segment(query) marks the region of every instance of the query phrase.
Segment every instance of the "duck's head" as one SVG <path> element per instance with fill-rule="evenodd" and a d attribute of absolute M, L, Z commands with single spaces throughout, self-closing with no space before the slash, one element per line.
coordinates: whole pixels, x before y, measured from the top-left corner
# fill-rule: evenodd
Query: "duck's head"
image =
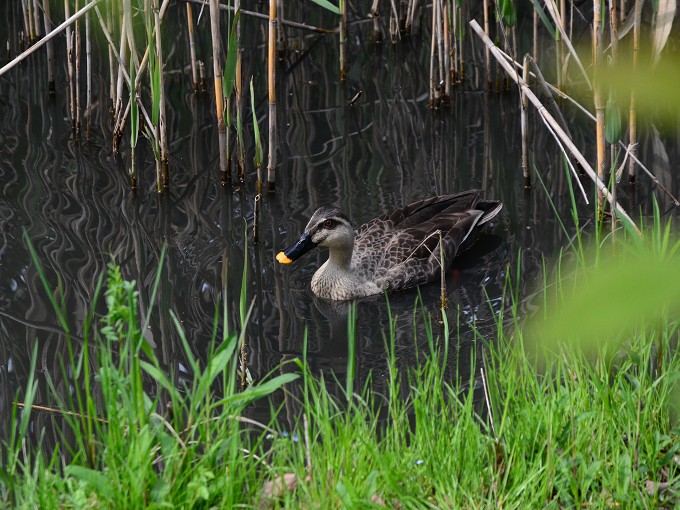
<path fill-rule="evenodd" d="M 295 244 L 286 250 L 279 252 L 275 259 L 283 264 L 289 264 L 318 245 L 331 249 L 351 253 L 354 241 L 354 231 L 349 220 L 340 209 L 332 207 L 321 207 L 314 213 L 306 227 L 304 232 Z"/>

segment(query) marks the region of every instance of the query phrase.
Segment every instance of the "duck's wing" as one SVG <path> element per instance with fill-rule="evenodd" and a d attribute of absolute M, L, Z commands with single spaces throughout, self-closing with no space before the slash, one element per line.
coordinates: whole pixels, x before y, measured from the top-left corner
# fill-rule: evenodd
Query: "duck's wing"
<path fill-rule="evenodd" d="M 412 287 L 431 281 L 439 275 L 442 269 L 441 253 L 444 257 L 444 272 L 452 263 L 461 246 L 479 223 L 484 215 L 483 211 L 476 209 L 470 209 L 465 211 L 445 210 L 430 221 L 400 231 L 385 248 L 382 262 L 377 265 L 374 278 L 380 286 L 388 290 L 394 290 Z"/>
<path fill-rule="evenodd" d="M 455 213 L 464 213 L 472 209 L 479 200 L 480 192 L 475 189 L 454 195 L 439 196 L 416 202 L 376 218 L 361 226 L 355 233 L 355 243 L 351 265 L 369 279 L 403 261 L 417 248 L 424 250 L 432 247 L 433 240 L 429 239 L 430 233 L 441 228 L 446 234 L 460 218 L 455 217 Z M 425 239 L 427 243 L 420 246 Z"/>

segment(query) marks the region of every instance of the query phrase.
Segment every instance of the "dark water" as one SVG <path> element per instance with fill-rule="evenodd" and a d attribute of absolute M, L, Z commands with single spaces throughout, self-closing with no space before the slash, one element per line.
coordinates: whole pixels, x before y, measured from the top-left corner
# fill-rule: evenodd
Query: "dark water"
<path fill-rule="evenodd" d="M 167 40 L 171 188 L 163 195 L 156 194 L 154 160 L 145 140 L 138 150 L 139 190 L 130 192 L 126 170 L 130 156 L 124 144 L 120 155 L 112 155 L 106 74 L 95 74 L 91 140 L 74 141 L 67 118 L 65 66 L 60 58 L 56 96 L 48 96 L 43 51 L 0 78 L 0 422 L 7 431 L 16 393 L 20 399 L 27 379 L 33 346 L 38 343 L 40 383 L 48 373 L 64 392 L 71 384 L 59 365 L 67 350 L 63 335 L 21 235 L 24 230 L 33 243 L 53 288 L 59 287 L 76 343 L 80 342 L 84 320 L 92 305 L 95 282 L 112 261 L 120 265 L 125 279 L 136 280 L 144 315 L 153 312 L 146 338 L 169 373 L 185 370 L 184 355 L 169 312 L 179 316 L 195 356 L 206 359 L 216 311 L 226 290 L 229 329 L 238 329 L 241 278 L 247 266 L 247 300 L 255 302 L 248 330 L 249 370 L 256 381 L 269 372 L 294 369 L 282 362 L 301 356 L 306 331 L 308 363 L 315 374 L 332 372 L 343 381 L 348 359 L 346 307 L 315 299 L 308 286 L 313 273 L 326 256 L 321 249 L 290 266 L 278 266 L 273 256 L 297 237 L 318 205 L 338 205 L 358 225 L 390 209 L 434 195 L 476 188 L 505 203 L 503 211 L 470 252 L 457 260 L 447 279 L 451 331 L 451 376 L 479 385 L 479 374 L 471 374 L 471 358 L 481 356 L 480 339 L 494 340 L 499 313 L 511 304 L 502 291 L 509 280 L 518 290 L 522 315 L 535 309 L 530 290 L 542 280 L 542 262 L 567 245 L 575 230 L 569 211 L 568 187 L 559 149 L 532 111 L 530 119 L 530 159 L 546 183 L 524 191 L 520 167 L 519 109 L 516 90 L 484 93 L 481 47 L 468 36 L 467 80 L 454 89 L 451 107 L 435 112 L 428 108 L 429 45 L 415 37 L 396 45 L 371 45 L 361 25 L 351 28 L 348 81 L 339 84 L 335 38 L 289 31 L 291 54 L 279 67 L 278 110 L 280 148 L 276 192 L 263 197 L 259 245 L 251 243 L 255 180 L 250 116 L 246 119 L 247 181 L 244 186 L 222 186 L 219 177 L 218 148 L 211 93 L 192 93 L 182 4 L 169 10 L 166 33 L 182 35 Z M 356 388 L 371 378 L 371 386 L 380 393 L 387 366 L 384 335 L 390 329 L 386 301 L 381 297 L 357 303 Z M 415 307 L 418 290 L 391 296 L 391 312 L 398 317 L 395 349 L 400 369 L 416 365 L 429 348 L 424 330 L 414 331 L 413 316 L 433 316 L 436 322 L 439 287 L 436 283 L 419 289 L 423 300 Z M 654 163 L 666 186 L 678 195 L 680 184 L 670 171 L 678 160 L 678 133 L 663 134 L 650 127 L 642 132 L 641 159 Z M 260 23 L 245 19 L 245 76 L 255 75 L 256 107 L 261 130 L 266 131 L 266 96 Z M 649 214 L 653 187 L 644 177 L 636 190 L 620 187 L 624 206 Z M 569 108 L 565 111 L 576 141 L 591 158 L 594 128 Z M 0 30 L 0 41 L 10 40 L 15 51 L 20 14 L 14 6 L 1 8 L 10 23 Z M 206 12 L 199 30 L 199 53 L 210 70 L 210 39 Z M 156 305 L 148 310 L 162 246 L 167 245 Z M 296 421 L 295 401 L 280 394 L 273 399 L 285 405 L 284 420 Z M 98 71 L 108 69 L 101 40 L 94 58 Z M 52 420 L 49 414 L 36 412 L 34 433 Z M 581 224 L 587 224 L 593 209 L 581 199 Z M 35 403 L 50 405 L 50 396 L 42 383 Z M 268 404 L 249 410 L 257 418 L 266 419 Z M 56 40 L 57 55 L 65 55 L 63 37 Z M 565 220 L 565 234 L 551 204 Z M 363 93 L 355 105 L 348 104 L 358 91 Z M 657 193 L 665 211 L 669 202 Z M 590 198 L 593 186 L 584 181 Z"/>

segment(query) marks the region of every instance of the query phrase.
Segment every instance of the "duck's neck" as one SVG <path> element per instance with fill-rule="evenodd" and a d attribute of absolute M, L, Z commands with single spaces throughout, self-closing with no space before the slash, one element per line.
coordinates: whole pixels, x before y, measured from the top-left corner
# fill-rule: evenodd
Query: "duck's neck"
<path fill-rule="evenodd" d="M 329 255 L 328 266 L 336 268 L 345 271 L 349 271 L 351 266 L 351 262 L 353 249 L 353 246 L 349 246 L 348 248 L 340 247 L 335 247 L 329 250 Z"/>

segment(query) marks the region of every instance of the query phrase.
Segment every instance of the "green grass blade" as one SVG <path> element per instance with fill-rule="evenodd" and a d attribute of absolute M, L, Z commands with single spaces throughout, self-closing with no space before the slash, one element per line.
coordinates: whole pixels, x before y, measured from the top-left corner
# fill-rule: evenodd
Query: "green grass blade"
<path fill-rule="evenodd" d="M 340 8 L 336 6 L 327 0 L 311 0 L 311 1 L 324 8 L 336 14 L 340 15 L 342 13 L 341 12 Z M 339 0 L 342 1 L 344 0 Z"/>

